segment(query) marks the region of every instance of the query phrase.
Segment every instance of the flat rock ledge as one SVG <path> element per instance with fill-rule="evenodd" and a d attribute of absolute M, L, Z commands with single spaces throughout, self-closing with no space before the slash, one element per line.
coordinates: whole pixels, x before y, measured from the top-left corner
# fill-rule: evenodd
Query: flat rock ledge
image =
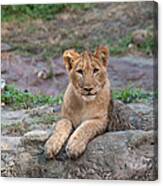
<path fill-rule="evenodd" d="M 157 123 L 156 118 L 157 114 L 153 110 L 153 105 L 142 104 L 138 103 L 125 105 L 120 101 L 114 101 L 113 119 L 116 123 L 117 126 L 120 131 L 114 130 L 108 126 L 108 132 L 96 138 L 90 142 L 84 154 L 79 159 L 75 160 L 68 159 L 63 148 L 57 157 L 51 160 L 47 159 L 44 150 L 44 145 L 49 136 L 51 135 L 52 129 L 55 125 L 50 124 L 49 127 L 45 127 L 49 123 L 40 124 L 40 117 L 46 114 L 45 121 L 47 123 L 47 118 L 54 114 L 51 107 L 41 107 L 30 110 L 10 111 L 2 110 L 2 126 L 3 128 L 1 140 L 1 175 L 5 177 L 32 177 L 78 179 L 84 179 L 127 180 L 156 180 L 157 178 L 158 167 L 157 162 Z M 11 136 L 6 135 L 4 126 L 15 126 L 15 123 L 19 123 L 23 124 L 25 121 L 29 129 L 19 136 Z M 134 129 L 128 127 L 128 123 L 131 123 Z"/>
<path fill-rule="evenodd" d="M 1 175 L 5 177 L 11 176 L 14 177 L 31 177 L 77 179 L 102 179 L 109 180 L 113 179 L 118 180 L 157 180 L 157 143 L 156 134 L 153 129 L 148 131 L 138 130 L 132 130 L 112 132 L 108 132 L 96 138 L 90 142 L 84 154 L 78 160 L 65 159 L 54 159 L 50 160 L 46 159 L 44 152 L 44 146 L 45 142 L 50 135 L 50 131 L 37 131 L 39 130 L 26 133 L 23 137 L 1 137 L 1 149 L 2 153 L 1 170 Z"/>

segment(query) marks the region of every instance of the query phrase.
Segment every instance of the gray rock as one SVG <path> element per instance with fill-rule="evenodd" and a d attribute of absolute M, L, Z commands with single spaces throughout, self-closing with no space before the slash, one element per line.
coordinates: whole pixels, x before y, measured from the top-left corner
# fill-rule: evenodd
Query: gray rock
<path fill-rule="evenodd" d="M 149 105 L 141 103 L 131 103 L 127 105 L 130 107 L 128 108 L 130 108 L 136 112 L 136 113 L 141 114 L 145 114 L 143 115 L 148 114 L 152 112 L 153 112 L 153 107 L 152 107 Z"/>
<path fill-rule="evenodd" d="M 1 43 L 1 51 L 3 52 L 7 52 L 13 50 L 14 48 L 10 45 L 6 43 Z"/>
<path fill-rule="evenodd" d="M 74 179 L 78 178 L 83 179 L 119 179 L 126 180 L 130 179 L 135 180 L 153 180 L 157 179 L 157 153 L 154 149 L 154 145 L 156 148 L 157 146 L 156 134 L 152 131 L 130 130 L 131 131 L 108 132 L 96 138 L 91 142 L 89 144 L 86 151 L 79 159 L 75 160 L 71 160 L 69 159 L 61 161 L 56 159 L 50 160 L 46 160 L 43 149 L 44 147 L 44 143 L 37 141 L 31 141 L 31 144 L 23 143 L 19 144 L 16 155 L 13 162 L 12 166 L 12 170 L 14 170 L 14 176 L 23 177 L 35 177 L 58 178 L 69 178 Z M 6 171 L 5 173 L 3 172 L 2 176 L 7 176 L 11 174 L 11 170 L 10 174 Z M 22 152 L 22 146 L 24 149 Z"/>
<path fill-rule="evenodd" d="M 43 142 L 48 139 L 49 135 L 50 135 L 48 131 L 37 130 L 33 130 L 35 131 L 32 131 L 25 133 L 23 139 L 26 141 L 38 141 Z"/>
<path fill-rule="evenodd" d="M 25 133 L 32 130 L 43 130 L 48 128 L 51 127 L 53 122 L 58 119 L 57 113 L 54 113 L 53 111 L 53 107 L 47 106 L 42 106 L 40 107 L 39 107 L 27 110 L 17 110 L 15 111 L 2 108 L 1 113 L 1 122 L 2 130 L 1 130 L 3 135 L 18 135 L 16 136 L 24 135 L 24 133 Z"/>
<path fill-rule="evenodd" d="M 7 152 L 12 151 L 16 151 L 17 147 L 20 142 L 21 137 L 13 137 L 5 136 L 1 136 L 1 151 L 4 152 L 9 151 Z"/>
<path fill-rule="evenodd" d="M 132 110 L 130 112 L 130 116 L 129 118 L 131 122 L 135 127 L 136 125 L 136 128 L 146 130 L 146 131 L 154 129 L 154 130 L 157 129 L 157 123 L 155 123 L 156 113 L 154 113 L 153 106 L 153 105 L 146 104 L 140 103 L 132 103 L 127 105 L 128 108 Z"/>
<path fill-rule="evenodd" d="M 2 126 L 6 126 L 13 125 L 16 123 L 21 123 L 26 116 L 25 111 L 26 110 L 11 111 L 6 110 L 2 109 L 1 114 L 1 120 Z"/>
<path fill-rule="evenodd" d="M 12 177 L 17 175 L 16 171 L 15 162 L 17 155 L 18 152 L 22 152 L 22 148 L 24 149 L 22 146 L 18 151 L 18 147 L 21 143 L 21 137 L 13 137 L 5 136 L 1 136 L 1 175 L 7 177 Z"/>
<path fill-rule="evenodd" d="M 5 80 L 1 78 L 1 91 L 4 90 L 4 89 L 6 85 L 6 81 Z"/>
<path fill-rule="evenodd" d="M 115 131 L 112 129 L 112 125 L 117 125 L 115 126 L 121 130 L 131 129 L 130 124 L 136 129 L 148 131 L 149 130 L 153 130 L 157 129 L 157 124 L 154 120 L 156 116 L 155 115 L 153 112 L 153 105 L 148 105 L 141 103 L 137 103 L 125 104 L 121 101 L 117 100 L 114 101 L 113 118 L 113 124 L 111 122 L 111 130 L 110 129 L 110 125 L 108 125 L 108 130 L 110 131 Z M 117 132 L 117 129 L 116 130 Z"/>
<path fill-rule="evenodd" d="M 132 35 L 132 39 L 134 44 L 138 45 L 138 46 L 143 44 L 146 40 L 148 35 L 148 32 L 145 30 L 137 30 L 133 32 Z"/>
<path fill-rule="evenodd" d="M 117 123 L 122 131 L 108 132 L 96 138 L 88 144 L 87 150 L 85 152 L 79 159 L 75 160 L 67 159 L 64 149 L 64 147 L 55 159 L 51 160 L 46 159 L 44 152 L 44 145 L 52 130 L 45 128 L 41 128 L 41 124 L 39 129 L 34 127 L 32 131 L 25 133 L 23 137 L 12 137 L 2 136 L 1 150 L 2 150 L 1 156 L 2 162 L 1 175 L 7 177 L 35 177 L 58 178 L 68 178 L 75 179 L 79 178 L 84 179 L 101 179 L 144 180 L 153 180 L 157 179 L 157 133 L 153 131 L 155 129 L 153 120 L 152 107 L 148 105 L 140 104 L 130 104 L 126 105 L 120 101 L 114 101 L 114 114 L 118 113 L 119 119 L 119 123 Z M 45 114 L 54 114 L 51 107 L 41 107 L 36 109 L 17 111 L 10 111 L 2 113 L 2 121 L 7 124 L 9 121 L 12 126 L 13 122 L 19 120 L 24 121 L 24 117 L 31 126 L 33 122 L 36 123 L 35 117 L 39 118 Z M 128 130 L 127 125 L 129 121 L 136 129 L 134 130 Z M 44 123 L 43 127 L 45 127 Z"/>

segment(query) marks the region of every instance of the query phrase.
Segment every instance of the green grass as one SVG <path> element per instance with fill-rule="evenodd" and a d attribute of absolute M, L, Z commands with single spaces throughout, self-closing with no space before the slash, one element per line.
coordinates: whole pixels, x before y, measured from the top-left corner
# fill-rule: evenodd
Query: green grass
<path fill-rule="evenodd" d="M 33 124 L 41 124 L 39 123 L 47 124 L 51 124 L 59 120 L 60 118 L 60 116 L 58 116 L 53 113 L 54 114 L 43 114 L 40 116 L 35 116 L 33 121 L 30 122 Z"/>
<path fill-rule="evenodd" d="M 132 39 L 131 34 L 128 35 L 120 39 L 116 44 L 112 44 L 112 42 L 108 42 L 110 45 L 111 46 L 110 49 L 111 54 L 114 55 L 121 54 L 127 51 L 128 51 L 128 47 L 131 42 L 132 44 Z"/>
<path fill-rule="evenodd" d="M 10 21 L 14 20 L 23 21 L 29 18 L 37 19 L 40 18 L 46 20 L 50 20 L 54 19 L 55 15 L 65 10 L 65 9 L 74 10 L 86 10 L 91 8 L 95 5 L 94 4 L 84 3 L 73 3 L 71 4 L 48 4 L 30 5 L 3 5 L 1 9 L 1 13 L 2 21 Z"/>
<path fill-rule="evenodd" d="M 134 43 L 132 42 L 132 38 L 131 34 L 128 35 L 122 38 L 117 42 L 119 43 L 113 44 L 112 42 L 108 41 L 108 44 L 111 46 L 110 49 L 111 54 L 114 55 L 122 54 L 128 51 L 129 47 L 129 44 Z M 139 46 L 135 46 L 137 51 L 141 51 L 145 53 L 147 55 L 152 54 L 150 53 L 154 53 L 154 51 L 156 48 L 156 43 L 153 37 L 149 35 L 145 41 L 144 43 Z"/>
<path fill-rule="evenodd" d="M 41 45 L 43 46 L 37 44 L 19 43 L 11 45 L 15 48 L 15 53 L 19 55 L 26 56 L 33 56 L 40 55 L 42 60 L 50 60 L 54 58 L 62 56 L 65 50 L 72 48 L 75 48 L 78 52 L 82 52 L 82 51 L 86 50 L 83 43 L 73 40 L 66 41 L 66 43 L 64 40 L 60 42 L 53 45 L 45 44 Z M 59 44 L 59 48 L 58 45 L 58 44 Z M 41 56 L 40 54 L 41 52 Z"/>
<path fill-rule="evenodd" d="M 17 89 L 12 85 L 7 85 L 1 96 L 1 102 L 3 102 L 7 105 L 15 109 L 21 108 L 24 109 L 30 108 L 47 104 L 50 105 L 58 105 L 62 103 L 63 101 L 63 94 L 60 95 L 56 97 L 43 95 L 33 95 L 32 93 L 28 92 L 24 92 Z"/>
<path fill-rule="evenodd" d="M 1 102 L 3 102 L 8 106 L 9 106 L 14 109 L 25 109 L 48 104 L 49 105 L 58 105 L 63 103 L 63 94 L 60 94 L 60 95 L 56 97 L 43 95 L 33 95 L 32 93 L 28 92 L 27 93 L 19 90 L 17 89 L 12 85 L 7 85 L 5 89 L 2 94 L 1 98 Z M 147 102 L 151 99 L 153 98 L 154 94 L 151 92 L 146 92 L 142 90 L 141 89 L 128 87 L 122 90 L 119 90 L 113 91 L 113 99 L 117 99 L 123 101 L 124 103 L 141 102 Z M 56 118 L 52 118 L 52 120 L 54 119 Z M 154 95 L 157 96 L 157 95 L 158 94 Z"/>
<path fill-rule="evenodd" d="M 104 45 L 109 46 L 110 51 L 110 55 L 112 56 L 116 55 L 120 55 L 124 54 L 129 51 L 129 44 L 131 44 L 133 43 L 131 33 L 121 38 L 117 41 L 113 41 L 109 39 L 106 38 L 102 39 L 97 39 L 90 42 L 90 47 L 88 48 L 91 48 L 95 50 L 99 45 Z M 139 46 L 135 46 L 135 50 L 140 51 L 141 51 L 147 55 L 148 55 L 155 52 L 153 51 L 156 50 L 156 43 L 153 37 L 154 36 L 149 35 L 145 41 L 144 43 Z M 81 49 L 84 50 L 84 44 L 80 42 L 77 44 L 79 45 L 73 48 L 79 48 L 79 52 Z"/>
<path fill-rule="evenodd" d="M 138 47 L 138 50 L 142 51 L 147 54 L 154 53 L 154 51 L 157 51 L 157 45 L 156 41 L 155 41 L 153 36 L 148 36 L 144 43 Z"/>
<path fill-rule="evenodd" d="M 154 94 L 151 92 L 147 92 L 141 89 L 137 88 L 128 87 L 122 90 L 119 90 L 113 91 L 113 95 L 112 93 L 113 99 L 117 99 L 123 101 L 125 103 L 130 103 L 135 102 L 133 103 L 140 102 L 147 102 L 151 99 L 153 99 Z M 155 96 L 157 96 L 156 94 Z"/>
<path fill-rule="evenodd" d="M 3 134 L 8 135 L 16 136 L 20 136 L 25 135 L 23 134 L 31 130 L 31 126 L 32 128 L 32 130 L 38 128 L 38 126 L 42 127 L 42 125 L 46 126 L 46 128 L 50 127 L 52 124 L 60 119 L 60 116 L 57 115 L 53 113 L 44 113 L 40 115 L 34 115 L 29 117 L 28 119 L 29 119 L 28 123 L 24 122 L 11 123 L 13 124 L 11 125 L 7 125 L 3 123 L 1 125 L 1 129 Z M 30 125 L 29 123 L 30 121 Z"/>
<path fill-rule="evenodd" d="M 96 40 L 93 40 L 91 44 L 93 46 L 89 48 L 93 48 L 94 50 L 100 45 L 104 45 L 109 46 L 110 51 L 110 55 L 112 56 L 114 55 L 118 55 L 123 54 L 123 53 L 128 51 L 128 47 L 131 42 L 132 44 L 132 39 L 131 34 L 128 35 L 123 37 L 117 40 L 112 41 L 111 39 L 105 38 L 96 38 Z"/>
<path fill-rule="evenodd" d="M 91 38 L 87 41 L 82 35 L 79 39 L 69 27 L 68 29 L 71 34 L 68 34 L 66 28 L 66 32 L 67 38 L 59 41 L 54 44 L 50 44 L 47 42 L 41 44 L 30 42 L 32 34 L 37 32 L 37 27 L 33 26 L 28 28 L 27 29 L 27 36 L 29 33 L 29 42 L 24 43 L 18 42 L 19 43 L 14 42 L 12 43 L 10 39 L 3 38 L 4 42 L 11 42 L 15 49 L 17 53 L 22 55 L 33 56 L 37 55 L 41 53 L 41 57 L 44 59 L 57 57 L 62 55 L 63 51 L 70 48 L 76 48 L 79 52 L 89 48 L 93 50 L 100 45 L 104 44 L 110 46 L 110 52 L 112 56 L 116 55 L 120 55 L 124 54 L 129 51 L 128 45 L 132 42 L 132 38 L 131 33 L 123 37 L 113 41 L 108 38 L 108 35 L 103 36 L 103 32 L 99 31 L 103 37 L 96 37 L 92 41 Z M 2 22 L 11 21 L 25 21 L 28 19 L 32 19 L 53 20 L 58 13 L 63 12 L 67 12 L 72 13 L 68 11 L 78 11 L 83 10 L 83 11 L 94 8 L 96 4 L 90 3 L 73 3 L 71 4 L 50 4 L 44 5 L 46 4 L 32 5 L 3 5 L 1 9 L 1 14 Z M 148 55 L 152 53 L 156 50 L 156 43 L 154 40 L 153 36 L 149 35 L 145 41 L 142 45 L 136 47 L 135 50 L 140 51 Z M 38 34 L 39 36 L 39 31 Z"/>
<path fill-rule="evenodd" d="M 15 46 L 16 50 L 15 49 L 16 53 L 23 55 L 32 56 L 40 53 L 40 51 L 45 51 L 43 52 L 42 52 L 41 56 L 43 60 L 48 60 L 57 57 L 62 56 L 63 52 L 67 49 L 71 48 L 75 48 L 77 51 L 81 52 L 88 49 L 86 47 L 85 49 L 85 44 L 82 40 L 78 40 L 78 41 L 73 38 L 74 39 L 66 41 L 61 41 L 60 43 L 60 47 L 59 47 L 56 45 L 46 45 L 40 46 L 32 44 L 27 44 L 29 43 L 23 44 L 25 43 L 21 44 L 19 42 L 18 46 Z M 93 50 L 91 51 L 93 51 L 100 45 L 104 45 L 109 46 L 110 50 L 110 55 L 113 56 L 125 54 L 129 49 L 129 44 L 132 43 L 132 38 L 130 34 L 129 35 L 122 38 L 118 41 L 115 43 L 109 40 L 96 40 L 90 41 L 88 45 L 90 45 L 88 48 Z M 155 46 L 156 44 L 153 38 L 154 37 L 148 37 L 145 42 L 145 43 L 139 46 L 134 46 L 136 47 L 135 50 L 140 51 L 141 51 L 147 55 L 148 55 L 155 52 L 153 51 L 157 48 Z"/>
<path fill-rule="evenodd" d="M 30 131 L 28 127 L 23 124 L 24 123 L 18 122 L 20 123 L 16 123 L 11 125 L 3 125 L 2 123 L 1 128 L 2 132 L 6 134 L 4 135 L 16 136 L 20 136 L 25 135 L 23 134 L 29 131 Z"/>

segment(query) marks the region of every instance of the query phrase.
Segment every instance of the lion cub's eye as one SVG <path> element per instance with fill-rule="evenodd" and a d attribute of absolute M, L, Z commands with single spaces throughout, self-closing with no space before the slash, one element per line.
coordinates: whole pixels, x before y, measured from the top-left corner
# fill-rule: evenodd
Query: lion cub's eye
<path fill-rule="evenodd" d="M 83 71 L 80 69 L 76 71 L 78 73 L 82 75 L 83 75 Z"/>
<path fill-rule="evenodd" d="M 93 71 L 94 74 L 98 72 L 100 70 L 97 68 L 96 67 Z"/>

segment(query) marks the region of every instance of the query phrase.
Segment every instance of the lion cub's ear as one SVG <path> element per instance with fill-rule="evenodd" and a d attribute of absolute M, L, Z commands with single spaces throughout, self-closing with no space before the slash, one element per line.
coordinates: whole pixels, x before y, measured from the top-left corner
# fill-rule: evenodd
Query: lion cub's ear
<path fill-rule="evenodd" d="M 109 59 L 108 60 L 109 56 L 109 48 L 105 47 L 100 47 L 96 49 L 95 56 L 102 61 L 103 65 L 106 67 L 108 65 Z"/>
<path fill-rule="evenodd" d="M 63 55 L 64 61 L 65 66 L 68 71 L 70 71 L 72 68 L 73 63 L 76 58 L 80 56 L 78 52 L 77 52 L 73 49 L 69 49 L 71 50 L 66 50 Z"/>

